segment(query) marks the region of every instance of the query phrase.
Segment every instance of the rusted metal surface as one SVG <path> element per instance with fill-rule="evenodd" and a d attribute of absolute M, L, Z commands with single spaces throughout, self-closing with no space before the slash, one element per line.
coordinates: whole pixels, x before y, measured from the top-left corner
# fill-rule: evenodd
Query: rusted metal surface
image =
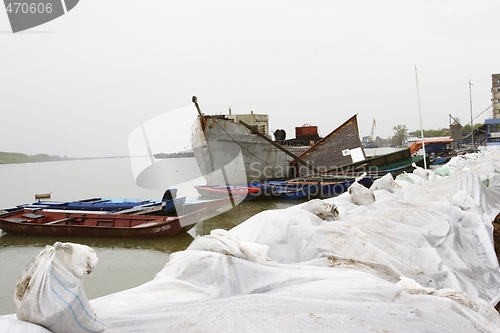
<path fill-rule="evenodd" d="M 324 171 L 340 166 L 352 163 L 353 161 L 349 151 L 353 149 L 361 149 L 361 150 L 365 160 L 366 157 L 364 153 L 359 135 L 357 120 L 357 115 L 355 115 L 329 134 L 317 142 L 299 156 L 303 160 L 312 165 L 317 169 Z M 293 165 L 297 168 L 297 163 L 294 161 Z"/>
<path fill-rule="evenodd" d="M 66 237 L 76 236 L 81 237 L 130 238 L 152 238 L 171 237 L 194 226 L 205 214 L 205 208 L 182 216 L 153 216 L 109 214 L 83 214 L 24 209 L 20 209 L 0 215 L 0 228 L 5 232 L 23 235 L 32 235 Z"/>
<path fill-rule="evenodd" d="M 251 126 L 250 126 L 242 121 L 239 122 L 242 124 L 254 134 L 258 135 L 260 137 L 265 140 L 272 145 L 282 151 L 286 154 L 293 158 L 299 163 L 305 166 L 311 170 L 316 173 L 319 173 L 314 166 L 314 165 L 308 163 L 299 157 L 292 153 L 282 146 L 281 146 L 262 134 L 256 129 Z"/>

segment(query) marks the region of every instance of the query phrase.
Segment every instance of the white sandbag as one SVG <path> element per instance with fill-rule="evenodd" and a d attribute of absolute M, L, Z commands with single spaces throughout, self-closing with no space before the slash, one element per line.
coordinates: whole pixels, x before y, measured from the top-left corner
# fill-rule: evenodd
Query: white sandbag
<path fill-rule="evenodd" d="M 434 172 L 436 175 L 444 177 L 449 176 L 450 176 L 451 173 L 449 168 L 446 166 L 442 166 L 442 167 L 435 169 Z"/>
<path fill-rule="evenodd" d="M 208 251 L 215 252 L 232 256 L 239 258 L 263 263 L 269 260 L 267 254 L 269 246 L 245 241 L 234 235 L 232 235 L 225 230 L 221 229 L 215 229 L 210 232 L 210 235 L 206 235 L 201 237 L 199 236 L 185 249 L 188 251 Z"/>
<path fill-rule="evenodd" d="M 409 174 L 405 172 L 403 172 L 396 176 L 396 181 L 401 183 L 398 184 L 404 183 L 404 182 L 412 184 L 416 184 L 418 182 L 415 180 L 415 176 Z"/>
<path fill-rule="evenodd" d="M 348 191 L 351 197 L 351 201 L 355 204 L 358 205 L 367 205 L 371 204 L 376 201 L 375 200 L 375 196 L 371 190 L 362 185 L 355 181 L 349 188 Z"/>
<path fill-rule="evenodd" d="M 82 276 L 88 274 L 92 271 L 98 260 L 94 250 L 87 246 L 78 244 L 57 242 L 52 246 L 46 246 L 22 273 L 16 285 L 16 291 L 14 297 L 17 319 L 43 326 L 53 332 L 102 332 L 105 328 L 97 319 L 95 314 L 89 303 L 84 290 Z M 57 252 L 61 252 L 61 259 L 56 257 Z"/>
<path fill-rule="evenodd" d="M 375 180 L 372 184 L 370 188 L 372 191 L 379 190 L 385 190 L 390 192 L 393 193 L 402 187 L 398 184 L 394 179 L 391 173 L 387 173 L 387 174 L 380 178 Z"/>
<path fill-rule="evenodd" d="M 412 163 L 412 167 L 414 167 L 415 168 L 412 173 L 418 176 L 419 176 L 425 180 L 429 180 L 431 176 L 431 171 L 429 170 L 424 169 L 418 166 L 414 163 Z"/>
<path fill-rule="evenodd" d="M 301 208 L 312 213 L 324 220 L 329 221 L 337 220 L 339 217 L 339 213 L 336 206 L 332 203 L 329 203 L 323 200 L 319 199 L 312 199 L 303 205 Z"/>
<path fill-rule="evenodd" d="M 460 208 L 465 211 L 468 211 L 472 209 L 475 210 L 479 210 L 479 207 L 475 200 L 469 195 L 467 193 L 465 190 L 461 190 L 458 192 L 451 198 L 450 203 Z"/>

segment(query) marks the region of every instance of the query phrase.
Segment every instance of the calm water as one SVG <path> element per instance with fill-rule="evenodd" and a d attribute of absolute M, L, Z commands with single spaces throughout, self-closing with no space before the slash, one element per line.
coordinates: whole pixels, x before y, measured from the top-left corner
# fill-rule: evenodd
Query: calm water
<path fill-rule="evenodd" d="M 0 231 L 0 270 L 1 274 L 0 295 L 0 315 L 14 313 L 13 296 L 17 279 L 28 263 L 47 245 L 51 245 L 57 241 L 79 243 L 94 247 L 100 260 L 93 272 L 84 279 L 85 290 L 89 299 L 128 289 L 149 281 L 163 268 L 172 252 L 184 250 L 194 238 L 186 233 L 168 239 L 156 240 L 102 239 L 75 238 L 61 239 L 45 237 L 30 237 L 7 234 Z M 75 200 L 92 197 L 161 198 L 165 189 L 145 189 L 136 185 L 129 158 L 109 158 L 104 159 L 72 160 L 68 161 L 20 164 L 0 165 L 0 208 L 12 207 L 19 204 L 33 202 L 35 193 L 51 193 L 52 200 Z M 269 209 L 285 208 L 299 202 L 262 201 L 264 202 L 245 202 L 222 214 L 202 221 L 191 231 L 201 235 L 208 234 L 212 230 L 218 228 L 230 229 L 262 210 Z M 179 190 L 178 195 L 194 199 L 199 198 L 191 182 L 175 186 Z M 179 179 L 183 178 L 181 174 L 184 170 L 178 167 Z"/>

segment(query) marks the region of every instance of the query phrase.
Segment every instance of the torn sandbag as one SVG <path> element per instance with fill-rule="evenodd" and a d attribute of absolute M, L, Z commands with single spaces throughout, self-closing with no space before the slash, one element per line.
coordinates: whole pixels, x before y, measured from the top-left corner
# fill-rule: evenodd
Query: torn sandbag
<path fill-rule="evenodd" d="M 312 213 L 324 220 L 329 221 L 337 220 L 339 217 L 339 213 L 337 207 L 333 203 L 329 203 L 320 199 L 312 199 L 303 205 L 301 208 Z"/>
<path fill-rule="evenodd" d="M 55 333 L 62 332 L 102 332 L 105 328 L 97 319 L 95 314 L 86 297 L 82 277 L 92 271 L 98 261 L 95 251 L 87 246 L 78 244 L 57 242 L 52 246 L 47 245 L 22 273 L 17 283 L 14 298 L 17 319 L 40 325 Z M 56 256 L 61 252 L 61 260 Z"/>

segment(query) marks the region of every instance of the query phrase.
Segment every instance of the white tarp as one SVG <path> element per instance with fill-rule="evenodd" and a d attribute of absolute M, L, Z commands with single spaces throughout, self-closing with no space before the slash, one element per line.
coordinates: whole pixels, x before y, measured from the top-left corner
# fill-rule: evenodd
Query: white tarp
<path fill-rule="evenodd" d="M 216 230 L 209 235 L 195 239 L 186 250 L 171 255 L 169 261 L 153 280 L 141 286 L 89 301 L 107 332 L 303 332 L 311 331 L 414 332 L 500 332 L 500 315 L 493 307 L 500 299 L 500 272 L 492 241 L 492 220 L 500 212 L 499 151 L 484 150 L 477 154 L 453 158 L 446 166 L 451 175 L 443 177 L 433 172 L 421 177 L 418 172 L 393 179 L 386 179 L 374 186 L 375 202 L 359 205 L 354 203 L 349 192 L 327 201 L 337 207 L 339 215 L 336 220 L 326 221 L 298 206 L 283 210 L 264 211 L 228 231 Z M 12 316 L 0 317 L 0 328 L 8 327 L 14 331 L 35 332 L 32 325 L 15 321 Z"/>

